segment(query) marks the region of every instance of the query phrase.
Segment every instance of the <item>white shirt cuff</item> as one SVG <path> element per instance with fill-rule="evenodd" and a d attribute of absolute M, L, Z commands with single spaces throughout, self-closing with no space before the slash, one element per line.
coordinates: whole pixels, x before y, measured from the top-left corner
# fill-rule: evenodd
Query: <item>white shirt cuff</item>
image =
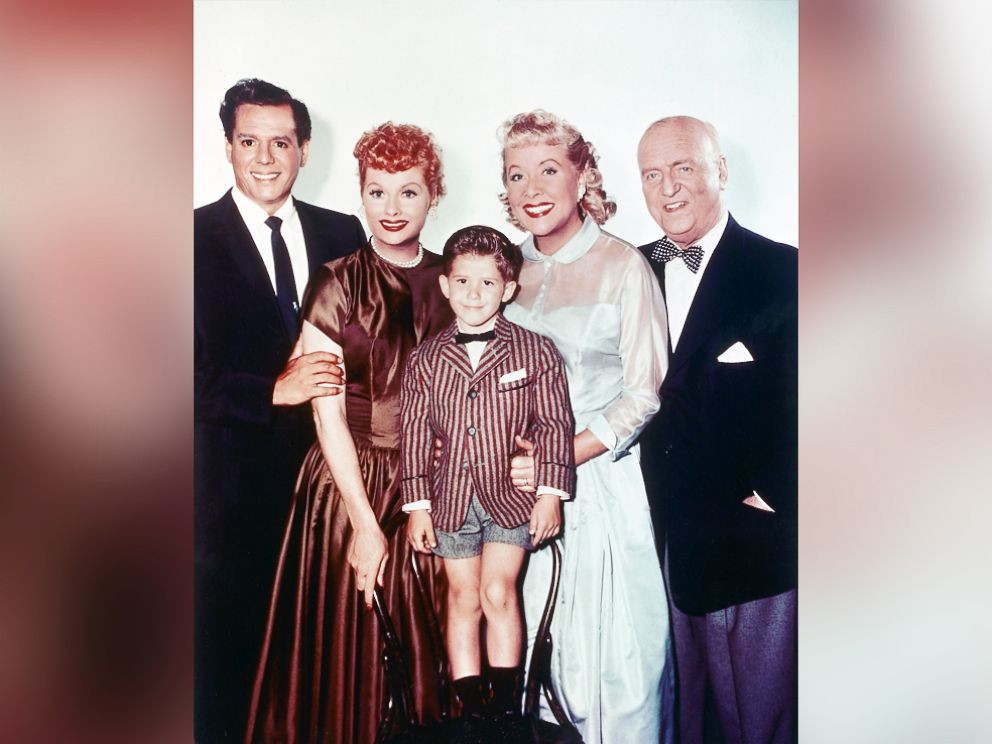
<path fill-rule="evenodd" d="M 404 504 L 402 506 L 402 511 L 406 513 L 422 510 L 431 511 L 431 501 L 428 499 L 424 499 Z"/>
<path fill-rule="evenodd" d="M 547 494 L 551 494 L 559 496 L 560 499 L 567 500 L 570 498 L 570 494 L 564 491 L 548 486 L 541 485 L 537 488 L 536 495 L 539 498 Z"/>

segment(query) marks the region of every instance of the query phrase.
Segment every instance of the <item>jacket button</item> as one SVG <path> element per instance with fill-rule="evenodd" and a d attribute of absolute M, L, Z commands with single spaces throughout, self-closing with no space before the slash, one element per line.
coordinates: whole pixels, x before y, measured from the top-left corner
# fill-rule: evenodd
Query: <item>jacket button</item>
<path fill-rule="evenodd" d="M 463 471 L 467 471 L 470 469 L 470 465 L 466 460 L 462 465 L 462 469 Z"/>
<path fill-rule="evenodd" d="M 468 394 L 469 399 L 476 399 L 478 395 L 478 391 L 475 389 L 471 389 Z"/>
<path fill-rule="evenodd" d="M 475 435 L 477 431 L 476 427 L 472 426 L 468 427 L 467 432 L 469 436 L 475 436 Z"/>

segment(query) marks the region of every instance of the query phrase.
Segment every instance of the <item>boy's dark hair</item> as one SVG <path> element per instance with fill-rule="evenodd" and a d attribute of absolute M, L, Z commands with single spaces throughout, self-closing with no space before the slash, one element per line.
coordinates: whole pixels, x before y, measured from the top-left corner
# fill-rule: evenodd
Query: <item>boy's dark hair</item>
<path fill-rule="evenodd" d="M 232 141 L 236 110 L 241 104 L 272 105 L 289 105 L 293 111 L 297 144 L 301 145 L 311 139 L 311 119 L 306 105 L 291 96 L 287 90 L 257 78 L 241 79 L 226 92 L 219 113 L 227 140 Z"/>
<path fill-rule="evenodd" d="M 491 256 L 495 259 L 498 270 L 505 282 L 517 281 L 523 262 L 523 256 L 519 246 L 513 243 L 501 232 L 488 226 L 476 225 L 460 229 L 450 236 L 443 248 L 444 274 L 450 275 L 455 258 L 462 255 Z"/>

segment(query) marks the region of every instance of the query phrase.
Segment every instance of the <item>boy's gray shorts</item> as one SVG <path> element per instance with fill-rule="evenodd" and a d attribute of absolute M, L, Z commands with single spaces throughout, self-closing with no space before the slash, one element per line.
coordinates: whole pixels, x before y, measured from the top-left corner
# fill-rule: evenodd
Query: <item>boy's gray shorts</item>
<path fill-rule="evenodd" d="M 533 549 L 528 523 L 509 529 L 498 525 L 484 509 L 477 497 L 473 494 L 463 523 L 454 533 L 435 529 L 437 547 L 433 549 L 434 554 L 451 559 L 470 558 L 481 554 L 484 543 L 490 542 L 501 543 L 517 546 L 527 550 Z"/>

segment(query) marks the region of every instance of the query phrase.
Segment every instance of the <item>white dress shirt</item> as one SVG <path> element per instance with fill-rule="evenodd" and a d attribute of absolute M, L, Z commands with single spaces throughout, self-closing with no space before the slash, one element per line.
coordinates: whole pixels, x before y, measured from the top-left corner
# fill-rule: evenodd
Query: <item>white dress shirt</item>
<path fill-rule="evenodd" d="M 677 258 L 668 262 L 665 267 L 665 292 L 670 336 L 673 352 L 676 348 L 696 292 L 710 259 L 724 232 L 728 221 L 728 213 L 725 209 L 715 226 L 700 239 L 692 244 L 703 249 L 703 256 L 698 272 L 692 273 L 683 260 Z"/>
<path fill-rule="evenodd" d="M 280 232 L 287 246 L 293 271 L 298 300 L 302 302 L 303 295 L 309 276 L 309 265 L 303 232 L 293 200 L 290 196 L 274 215 L 282 220 Z M 272 229 L 264 223 L 269 216 L 267 212 L 244 194 L 235 186 L 232 190 L 232 197 L 252 237 L 269 276 L 274 294 L 276 290 L 275 268 L 272 247 Z"/>

